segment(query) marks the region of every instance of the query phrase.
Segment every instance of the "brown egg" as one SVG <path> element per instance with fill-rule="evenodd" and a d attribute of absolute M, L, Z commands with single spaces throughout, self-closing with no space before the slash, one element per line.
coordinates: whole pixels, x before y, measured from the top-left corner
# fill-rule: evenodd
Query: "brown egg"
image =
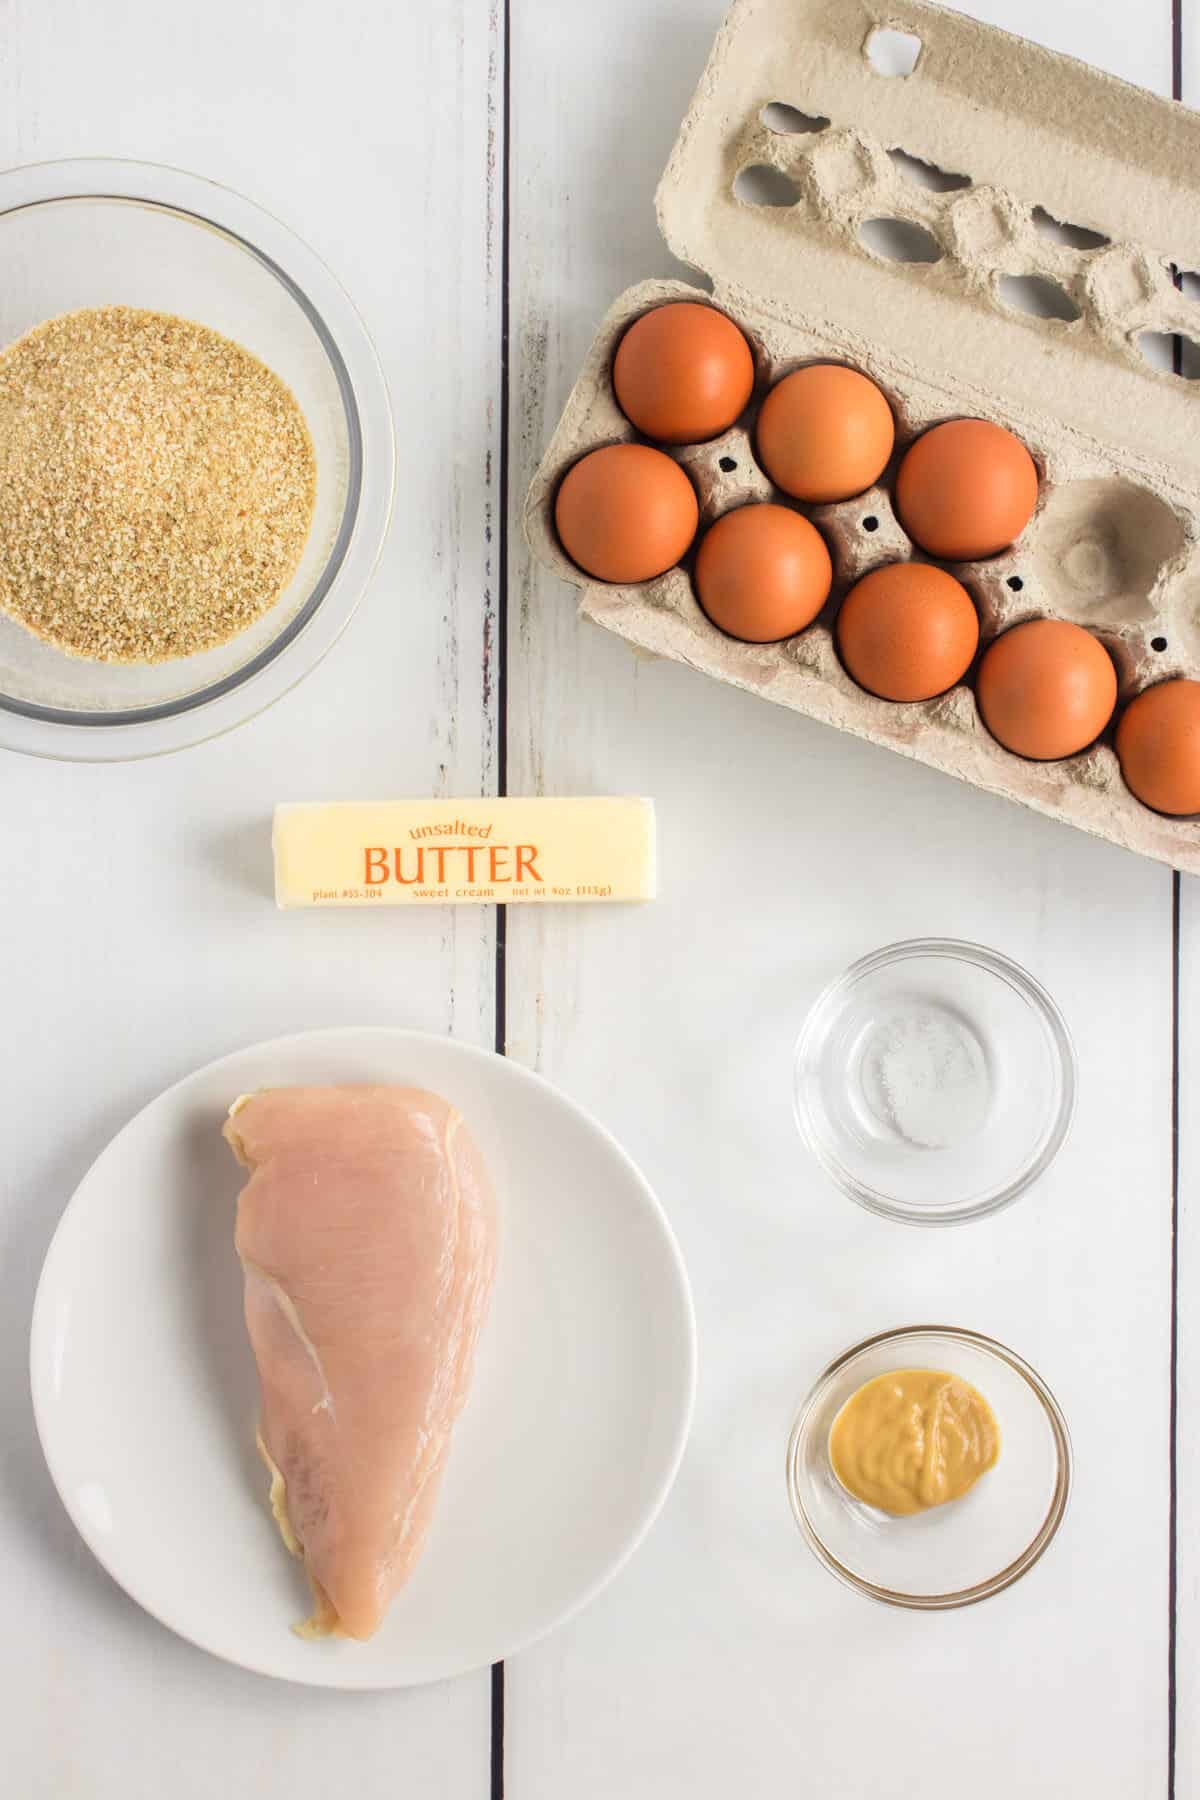
<path fill-rule="evenodd" d="M 930 554 L 956 561 L 990 557 L 1007 547 L 1022 531 L 1035 510 L 1038 492 L 1038 473 L 1029 452 L 1014 435 L 997 425 L 979 419 L 962 419 L 936 426 L 914 441 L 901 462 L 896 481 L 896 503 L 902 525 L 916 543 Z"/>
<path fill-rule="evenodd" d="M 1018 755 L 1037 760 L 1059 759 L 1082 751 L 1100 735 L 1112 714 L 1118 694 L 1114 663 L 1100 642 L 1076 624 L 1051 620 L 1034 620 L 1016 626 L 995 640 L 985 653 L 978 672 L 977 701 L 986 727 L 1001 744 Z"/>
<path fill-rule="evenodd" d="M 810 522 L 785 506 L 753 502 L 721 516 L 702 539 L 695 564 L 695 583 L 700 604 L 713 623 L 732 637 L 755 643 L 777 641 L 803 630 L 816 616 L 828 595 L 832 579 L 831 559 L 823 538 Z"/>
<path fill-rule="evenodd" d="M 1161 813 L 1178 816 L 1200 813 L 1200 682 L 1181 678 L 1168 680 L 1143 691 L 1128 705 L 1119 722 L 1116 735 L 1116 747 L 1126 785 L 1143 804 Z"/>
<path fill-rule="evenodd" d="M 749 403 L 754 381 L 754 362 L 747 340 L 735 324 L 715 308 L 695 302 L 673 302 L 656 308 L 633 323 L 623 335 L 613 364 L 613 383 L 619 406 L 632 423 L 648 437 L 675 444 L 708 441 L 730 427 Z"/>
<path fill-rule="evenodd" d="M 849 591 L 837 619 L 837 646 L 848 672 L 860 686 L 884 699 L 901 702 L 930 699 L 954 686 L 965 675 L 978 647 L 979 625 L 975 608 L 965 588 L 945 571 L 924 564 L 911 562 L 888 565 L 869 573 Z"/>
<path fill-rule="evenodd" d="M 591 451 L 569 470 L 558 491 L 554 513 L 559 537 L 568 557 L 588 573 L 607 582 L 632 584 L 648 580 L 677 564 L 695 537 L 699 515 L 696 494 L 685 472 L 663 452 L 642 445 L 622 444 Z"/>
<path fill-rule="evenodd" d="M 789 495 L 810 502 L 832 502 L 860 494 L 877 480 L 888 462 L 894 443 L 894 422 L 889 404 L 880 389 L 860 372 L 835 364 L 814 364 L 795 371 L 770 389 L 760 410 L 756 432 L 757 456 L 770 478 Z"/>

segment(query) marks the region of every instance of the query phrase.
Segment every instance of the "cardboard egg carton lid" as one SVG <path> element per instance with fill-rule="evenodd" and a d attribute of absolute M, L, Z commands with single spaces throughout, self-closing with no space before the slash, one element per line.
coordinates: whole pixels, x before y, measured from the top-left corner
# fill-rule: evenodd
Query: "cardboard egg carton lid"
<path fill-rule="evenodd" d="M 848 329 L 930 380 L 991 391 L 1123 452 L 1132 449 L 1157 464 L 1168 486 L 1200 484 L 1199 393 L 1171 369 L 1153 366 L 1139 341 L 1143 334 L 1200 334 L 1200 301 L 1175 287 L 1171 269 L 1200 269 L 1200 115 L 1005 32 L 917 0 L 882 9 L 859 0 L 737 0 L 722 27 L 657 191 L 659 227 L 675 256 L 712 277 L 716 298 L 839 336 Z M 899 219 L 929 235 L 936 261 L 903 262 L 863 250 L 861 227 L 877 219 Z M 772 170 L 795 191 L 791 205 L 748 205 L 734 190 L 745 170 Z M 1036 317 L 1015 305 L 1011 280 L 1044 283 L 1040 298 L 1078 317 Z M 940 191 L 920 185 L 894 151 L 961 185 Z M 909 75 L 881 75 L 875 65 L 906 52 L 916 58 Z M 772 129 L 777 107 L 791 109 L 801 130 Z"/>
<path fill-rule="evenodd" d="M 1010 552 L 955 569 L 978 603 L 984 642 L 1027 616 L 1066 617 L 1096 632 L 1114 656 L 1122 703 L 1155 680 L 1200 674 L 1200 387 L 1200 280 L 1176 272 L 1200 269 L 1200 115 L 1010 35 L 918 0 L 880 9 L 861 0 L 734 0 L 684 121 L 656 196 L 660 228 L 674 255 L 711 277 L 713 302 L 739 323 L 754 345 L 759 381 L 751 414 L 714 442 L 672 450 L 698 488 L 702 530 L 731 506 L 782 497 L 755 461 L 752 418 L 762 392 L 804 360 L 845 360 L 879 381 L 894 407 L 900 448 L 937 419 L 978 414 L 1016 431 L 1040 462 L 1038 514 Z M 874 566 L 914 554 L 893 510 L 889 478 L 853 501 L 808 509 L 833 549 L 836 582 L 829 606 L 808 630 L 782 644 L 750 645 L 723 636 L 699 609 L 686 566 L 632 588 L 598 583 L 566 559 L 553 528 L 554 495 L 565 470 L 586 451 L 636 435 L 616 404 L 609 373 L 616 346 L 632 319 L 667 300 L 708 296 L 679 282 L 649 281 L 618 297 L 601 325 L 527 496 L 525 532 L 538 558 L 581 589 L 580 612 L 636 645 L 908 756 L 1140 853 L 1200 873 L 1200 821 L 1163 818 L 1140 805 L 1123 785 L 1109 730 L 1090 750 L 1058 763 L 1033 763 L 1007 753 L 983 728 L 968 683 L 931 701 L 897 706 L 862 692 L 843 671 L 833 639 L 833 616 L 848 586 Z M 915 246 L 920 260 L 897 259 L 895 235 Z"/>

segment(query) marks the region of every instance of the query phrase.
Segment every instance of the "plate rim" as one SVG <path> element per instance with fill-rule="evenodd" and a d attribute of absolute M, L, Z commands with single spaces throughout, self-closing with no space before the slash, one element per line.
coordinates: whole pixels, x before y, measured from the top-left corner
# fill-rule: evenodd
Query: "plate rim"
<path fill-rule="evenodd" d="M 501 1065 L 512 1078 L 555 1102 L 600 1139 L 625 1170 L 662 1238 L 680 1306 L 683 1397 L 663 1471 L 628 1540 L 571 1602 L 540 1627 L 499 1648 L 490 1662 L 507 1660 L 538 1643 L 580 1613 L 618 1576 L 648 1536 L 674 1485 L 690 1435 L 696 1399 L 698 1348 L 694 1299 L 684 1257 L 669 1216 L 646 1176 L 611 1131 L 586 1108 L 538 1072 L 493 1049 L 442 1033 L 385 1024 L 325 1026 L 244 1044 L 190 1070 L 146 1101 L 113 1133 L 74 1186 L 50 1237 L 38 1276 L 30 1322 L 28 1358 L 31 1401 L 38 1442 L 55 1492 L 80 1539 L 117 1587 L 159 1625 L 183 1641 L 229 1665 L 263 1677 L 300 1686 L 347 1692 L 398 1691 L 456 1678 L 489 1666 L 488 1662 L 470 1661 L 438 1673 L 415 1677 L 372 1674 L 356 1680 L 350 1664 L 314 1666 L 313 1677 L 286 1673 L 253 1658 L 234 1655 L 204 1635 L 167 1618 L 116 1571 L 65 1491 L 49 1445 L 51 1400 L 48 1375 L 53 1263 L 79 1201 L 97 1173 L 146 1114 L 196 1080 L 247 1054 L 276 1052 L 291 1044 L 369 1037 L 451 1049 L 480 1066 Z"/>

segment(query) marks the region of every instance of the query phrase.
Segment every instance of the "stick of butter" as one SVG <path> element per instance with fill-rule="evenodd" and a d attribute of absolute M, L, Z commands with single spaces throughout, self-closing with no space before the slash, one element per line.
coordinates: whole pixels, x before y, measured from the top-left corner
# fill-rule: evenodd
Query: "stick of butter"
<path fill-rule="evenodd" d="M 282 804 L 275 809 L 273 840 L 276 898 L 279 907 L 404 905 L 417 903 L 645 901 L 655 896 L 655 819 L 653 801 L 634 797 L 538 798 L 499 797 L 374 803 Z"/>

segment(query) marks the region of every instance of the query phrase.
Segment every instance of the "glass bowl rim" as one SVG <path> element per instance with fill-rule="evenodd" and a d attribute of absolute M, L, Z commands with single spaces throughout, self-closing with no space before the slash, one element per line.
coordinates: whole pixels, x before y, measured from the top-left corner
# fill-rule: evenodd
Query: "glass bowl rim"
<path fill-rule="evenodd" d="M 994 1338 L 964 1327 L 921 1324 L 891 1328 L 864 1339 L 836 1357 L 817 1377 L 799 1410 L 788 1438 L 785 1473 L 792 1513 L 804 1539 L 819 1562 L 844 1585 L 874 1601 L 914 1611 L 944 1611 L 962 1608 L 992 1597 L 1011 1586 L 1040 1561 L 1057 1534 L 1068 1508 L 1073 1486 L 1074 1460 L 1069 1428 L 1059 1402 L 1032 1365 Z M 849 1569 L 825 1544 L 805 1508 L 797 1472 L 800 1450 L 813 1413 L 836 1376 L 857 1357 L 874 1348 L 930 1335 L 977 1348 L 1007 1364 L 1028 1385 L 1048 1422 L 1055 1445 L 1056 1463 L 1055 1484 L 1047 1514 L 1027 1547 L 994 1575 L 967 1588 L 931 1595 L 912 1595 L 872 1582 Z"/>
<path fill-rule="evenodd" d="M 1048 1170 L 1069 1134 L 1077 1103 L 1077 1059 L 1071 1032 L 1056 1001 L 1034 976 L 1005 954 L 966 939 L 923 937 L 896 941 L 863 955 L 826 983 L 810 1007 L 797 1037 L 793 1058 L 793 1114 L 800 1137 L 821 1168 L 845 1195 L 875 1215 L 899 1222 L 932 1227 L 951 1226 L 986 1217 L 1010 1205 Z M 931 1211 L 908 1205 L 858 1179 L 842 1163 L 816 1129 L 804 1093 L 804 1073 L 816 1028 L 836 996 L 878 969 L 918 957 L 925 956 L 970 964 L 1001 980 L 1024 1001 L 1043 1026 L 1059 1071 L 1060 1093 L 1055 1114 L 1036 1154 L 1009 1180 L 973 1198 Z"/>
<path fill-rule="evenodd" d="M 379 357 L 359 312 L 326 264 L 302 238 L 261 206 L 221 183 L 165 164 L 117 158 L 69 158 L 22 165 L 0 172 L 0 219 L 42 206 L 89 199 L 129 203 L 178 217 L 197 228 L 215 231 L 271 274 L 298 307 L 315 334 L 338 386 L 350 447 L 350 473 L 336 539 L 304 603 L 270 643 L 242 668 L 177 701 L 97 715 L 8 700 L 0 703 L 0 745 L 11 750 L 60 761 L 125 761 L 165 754 L 219 736 L 263 712 L 314 669 L 346 628 L 367 588 L 383 549 L 394 495 L 396 463 L 391 405 Z"/>

